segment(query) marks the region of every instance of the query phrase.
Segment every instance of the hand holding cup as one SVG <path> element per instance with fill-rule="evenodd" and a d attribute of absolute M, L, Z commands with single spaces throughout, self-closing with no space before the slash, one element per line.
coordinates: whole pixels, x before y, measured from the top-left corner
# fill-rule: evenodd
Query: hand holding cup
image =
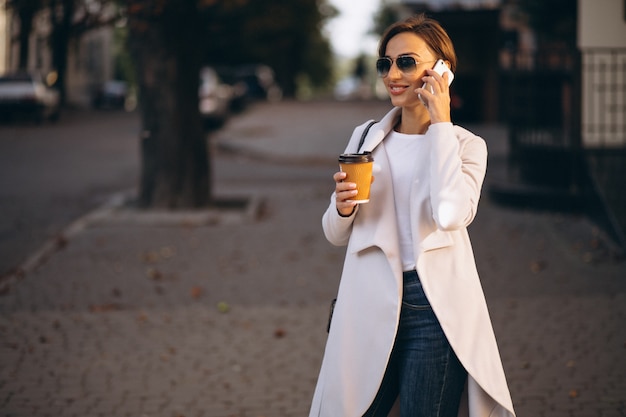
<path fill-rule="evenodd" d="M 350 215 L 357 204 L 361 204 L 369 202 L 370 192 L 370 186 L 373 180 L 372 171 L 373 163 L 373 159 L 370 152 L 366 152 L 359 154 L 343 154 L 339 156 L 340 172 L 335 173 L 333 177 L 336 183 L 336 198 L 338 211 L 343 215 Z"/>

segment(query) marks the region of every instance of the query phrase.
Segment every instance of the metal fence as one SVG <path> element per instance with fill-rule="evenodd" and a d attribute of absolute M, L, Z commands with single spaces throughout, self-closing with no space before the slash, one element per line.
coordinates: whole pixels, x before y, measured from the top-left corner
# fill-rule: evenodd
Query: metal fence
<path fill-rule="evenodd" d="M 584 148 L 601 148 L 622 147 L 626 146 L 626 48 L 622 49 L 589 49 L 582 52 L 582 137 Z"/>
<path fill-rule="evenodd" d="M 606 210 L 609 221 L 622 245 L 626 247 L 626 48 L 619 49 L 588 49 L 582 51 L 581 96 L 582 104 L 581 138 L 588 169 L 594 190 Z"/>
<path fill-rule="evenodd" d="M 626 249 L 626 49 L 592 49 L 527 57 L 513 61 L 524 64 L 510 66 L 502 72 L 500 101 L 503 120 L 509 125 L 510 164 L 514 176 L 521 182 L 543 191 L 544 196 L 552 196 L 562 204 L 593 211 L 593 215 L 603 217 L 602 221 L 620 244 Z"/>
<path fill-rule="evenodd" d="M 545 53 L 540 55 L 524 56 L 517 55 L 513 63 L 501 73 L 501 94 L 500 99 L 502 116 L 509 128 L 510 159 L 509 164 L 513 173 L 519 181 L 545 190 L 550 193 L 575 195 L 578 191 L 579 154 L 580 142 L 579 130 L 575 124 L 578 101 L 575 100 L 578 75 L 575 62 L 578 58 L 576 54 L 559 51 L 553 54 Z"/>

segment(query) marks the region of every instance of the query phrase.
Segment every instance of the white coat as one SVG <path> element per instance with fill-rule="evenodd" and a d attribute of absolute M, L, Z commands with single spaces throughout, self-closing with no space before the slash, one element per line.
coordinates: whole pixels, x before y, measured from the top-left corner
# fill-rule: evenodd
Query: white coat
<path fill-rule="evenodd" d="M 430 125 L 425 137 L 432 142 L 430 160 L 430 178 L 417 179 L 411 186 L 411 226 L 414 236 L 426 236 L 421 242 L 414 242 L 417 270 L 425 293 L 453 349 L 469 374 L 458 416 L 481 417 L 511 417 L 515 415 L 490 318 L 476 268 L 470 241 L 466 228 L 475 217 L 486 168 L 487 149 L 484 140 L 464 129 L 448 123 Z M 310 411 L 310 417 L 361 417 L 376 395 L 394 344 L 402 299 L 402 269 L 390 169 L 383 139 L 398 121 L 400 109 L 396 108 L 372 126 L 361 150 L 373 150 L 374 163 L 378 168 L 372 185 L 369 203 L 360 205 L 351 217 L 340 217 L 336 209 L 334 193 L 322 220 L 325 236 L 333 245 L 348 245 L 334 313 L 321 368 Z M 355 129 L 345 152 L 356 152 L 365 124 Z"/>

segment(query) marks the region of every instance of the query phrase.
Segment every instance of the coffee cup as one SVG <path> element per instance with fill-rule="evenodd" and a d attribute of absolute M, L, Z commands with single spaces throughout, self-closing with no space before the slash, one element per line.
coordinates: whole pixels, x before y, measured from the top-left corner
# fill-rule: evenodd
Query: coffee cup
<path fill-rule="evenodd" d="M 346 173 L 346 178 L 342 181 L 356 183 L 357 194 L 351 201 L 358 203 L 365 203 L 369 202 L 370 194 L 370 188 L 372 180 L 373 156 L 372 158 L 371 152 L 363 152 L 365 153 L 351 154 L 341 154 L 338 159 L 340 168 L 341 171 Z"/>

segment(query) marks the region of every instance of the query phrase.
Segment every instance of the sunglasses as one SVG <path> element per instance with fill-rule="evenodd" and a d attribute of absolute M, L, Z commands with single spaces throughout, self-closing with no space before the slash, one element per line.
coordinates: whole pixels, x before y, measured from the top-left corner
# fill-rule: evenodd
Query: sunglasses
<path fill-rule="evenodd" d="M 414 56 L 408 55 L 399 55 L 395 60 L 396 65 L 400 71 L 406 74 L 410 74 L 415 72 L 418 65 L 436 61 L 431 61 L 421 62 L 417 61 Z M 376 67 L 378 76 L 383 78 L 387 76 L 394 62 L 393 58 L 387 57 L 380 57 L 376 62 Z"/>

